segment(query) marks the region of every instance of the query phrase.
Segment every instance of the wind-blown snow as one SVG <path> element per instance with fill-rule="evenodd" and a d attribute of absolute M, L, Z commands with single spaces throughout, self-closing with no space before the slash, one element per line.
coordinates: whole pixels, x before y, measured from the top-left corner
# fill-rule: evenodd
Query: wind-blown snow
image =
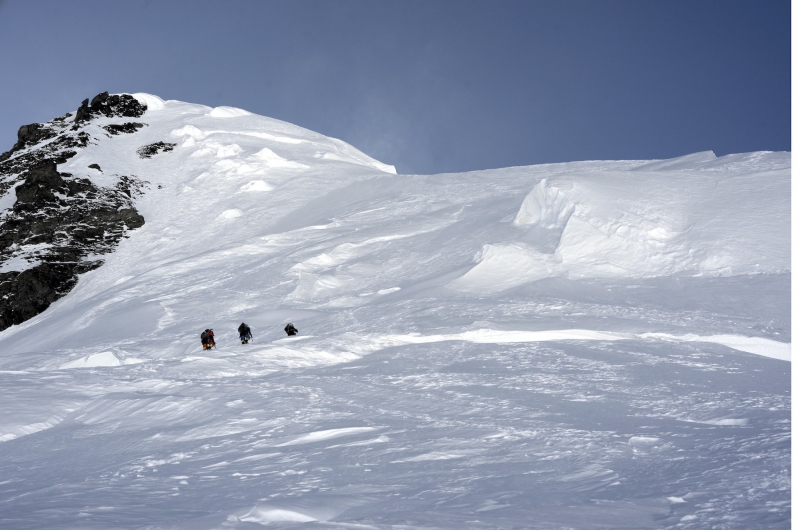
<path fill-rule="evenodd" d="M 553 276 L 576 278 L 650 277 L 683 274 L 712 276 L 787 272 L 789 264 L 787 219 L 789 208 L 788 198 L 780 192 L 786 182 L 769 166 L 759 173 L 742 172 L 737 166 L 768 154 L 730 155 L 726 164 L 713 166 L 721 175 L 702 165 L 693 168 L 689 162 L 698 158 L 694 155 L 666 164 L 648 164 L 623 171 L 606 171 L 600 176 L 586 172 L 562 172 L 541 180 L 525 198 L 514 220 L 521 231 L 512 243 L 487 243 L 478 258 L 478 265 L 452 285 L 458 288 L 486 291 L 496 291 Z"/>
<path fill-rule="evenodd" d="M 9 528 L 336 528 L 787 528 L 790 518 L 789 153 L 751 153 L 718 157 L 709 152 L 663 161 L 580 162 L 429 176 L 405 175 L 338 140 L 233 107 L 208 107 L 135 94 L 148 108 L 138 132 L 108 137 L 100 127 L 130 119 L 97 118 L 93 143 L 58 169 L 102 183 L 113 174 L 135 175 L 149 184 L 136 206 L 146 220 L 99 268 L 82 276 L 76 288 L 37 317 L 0 333 L 0 523 Z M 175 143 L 174 150 L 141 159 L 136 149 L 157 142 Z M 217 350 L 202 352 L 198 334 L 213 327 Z M 242 320 L 251 326 L 256 340 L 242 346 L 235 329 Z M 288 338 L 281 328 L 291 321 L 301 332 Z"/>
<path fill-rule="evenodd" d="M 121 359 L 112 352 L 103 352 L 89 355 L 76 360 L 68 362 L 60 366 L 61 369 L 80 368 L 113 367 L 140 363 L 145 361 L 139 359 L 130 357 Z"/>
<path fill-rule="evenodd" d="M 209 116 L 220 118 L 228 118 L 251 115 L 253 114 L 243 109 L 233 107 L 221 106 L 213 109 L 209 112 Z"/>
<path fill-rule="evenodd" d="M 159 97 L 151 94 L 143 93 L 136 93 L 131 95 L 140 103 L 147 106 L 147 111 L 152 115 L 153 112 L 164 109 L 166 105 L 165 101 Z"/>
<path fill-rule="evenodd" d="M 479 329 L 456 334 L 423 336 L 415 334 L 402 336 L 388 336 L 382 339 L 391 343 L 402 344 L 416 344 L 449 341 L 464 341 L 485 344 L 540 342 L 572 340 L 594 340 L 603 341 L 649 339 L 653 338 L 671 341 L 704 342 L 721 344 L 730 348 L 785 361 L 791 361 L 791 348 L 789 344 L 763 338 L 728 335 L 699 336 L 694 334 L 679 336 L 662 333 L 654 333 L 632 334 L 573 329 L 545 331 L 520 331 Z"/>

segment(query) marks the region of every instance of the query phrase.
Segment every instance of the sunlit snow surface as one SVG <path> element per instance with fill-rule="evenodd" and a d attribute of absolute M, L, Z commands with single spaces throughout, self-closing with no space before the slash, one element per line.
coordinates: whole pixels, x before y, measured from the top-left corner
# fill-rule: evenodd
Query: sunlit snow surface
<path fill-rule="evenodd" d="M 0 526 L 7 528 L 193 529 L 316 528 L 789 528 L 790 513 L 789 153 L 755 153 L 722 157 L 701 153 L 669 161 L 579 162 L 435 176 L 402 176 L 345 143 L 232 107 L 204 107 L 139 95 L 149 105 L 140 132 L 108 138 L 98 128 L 121 118 L 96 120 L 98 141 L 58 168 L 102 183 L 103 174 L 134 174 L 150 184 L 137 206 L 147 221 L 98 269 L 83 276 L 74 290 L 41 315 L 0 335 Z M 178 144 L 174 151 L 141 160 L 135 150 L 156 140 Z M 217 350 L 202 353 L 198 334 L 209 326 L 217 332 Z M 241 346 L 234 330 L 244 320 L 253 328 L 255 342 Z M 287 339 L 281 327 L 291 320 L 301 333 Z"/>

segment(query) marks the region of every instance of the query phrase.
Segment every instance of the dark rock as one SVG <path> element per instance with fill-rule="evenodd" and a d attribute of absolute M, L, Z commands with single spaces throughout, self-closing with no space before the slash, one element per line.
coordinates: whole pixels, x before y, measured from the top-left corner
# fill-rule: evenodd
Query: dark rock
<path fill-rule="evenodd" d="M 142 159 L 148 159 L 157 154 L 161 152 L 169 152 L 173 150 L 178 144 L 172 143 L 166 143 L 161 141 L 152 144 L 146 145 L 138 149 L 137 152 Z"/>
<path fill-rule="evenodd" d="M 66 184 L 59 174 L 56 169 L 56 164 L 52 161 L 46 161 L 29 170 L 28 175 L 24 182 L 16 188 L 17 204 L 24 203 L 30 203 L 36 206 L 51 202 L 56 201 L 55 193 L 66 187 Z"/>
<path fill-rule="evenodd" d="M 145 223 L 144 217 L 140 214 L 133 208 L 126 208 L 119 210 L 119 219 L 125 224 L 128 229 L 135 229 L 140 227 L 144 225 Z"/>
<path fill-rule="evenodd" d="M 77 124 L 91 119 L 91 112 L 89 108 L 89 102 L 88 98 L 82 101 L 81 106 L 77 110 L 74 122 Z"/>
<path fill-rule="evenodd" d="M 101 265 L 103 261 L 85 261 L 78 263 L 43 262 L 21 272 L 0 273 L 0 329 L 5 329 L 13 325 L 19 324 L 33 317 L 47 309 L 52 303 L 69 292 L 77 283 L 78 275 L 94 269 Z"/>
<path fill-rule="evenodd" d="M 102 170 L 99 164 L 93 163 L 95 164 L 91 164 L 87 167 L 94 169 L 98 170 L 98 171 L 102 172 Z"/>
<path fill-rule="evenodd" d="M 31 124 L 20 127 L 18 131 L 18 140 L 11 150 L 0 155 L 0 177 L 19 172 L 16 167 L 30 168 L 32 158 L 37 162 L 47 158 L 51 158 L 62 155 L 56 153 L 66 148 L 75 147 L 85 147 L 91 138 L 87 132 L 83 131 L 74 134 L 65 134 L 70 128 L 69 124 L 65 122 L 65 116 L 44 124 Z M 37 147 L 31 152 L 19 156 L 14 160 L 8 160 L 19 152 L 30 147 Z M 52 138 L 56 139 L 39 147 L 36 146 Z"/>
<path fill-rule="evenodd" d="M 128 134 L 137 132 L 141 128 L 146 125 L 142 123 L 131 122 L 120 124 L 113 124 L 102 127 L 112 135 L 116 135 L 125 133 Z"/>
<path fill-rule="evenodd" d="M 63 164 L 67 162 L 71 158 L 78 154 L 74 151 L 65 151 L 60 153 L 56 156 L 51 159 L 53 161 L 57 164 Z"/>
<path fill-rule="evenodd" d="M 56 136 L 56 132 L 42 124 L 36 123 L 22 126 L 18 131 L 18 143 L 22 146 L 28 146 L 36 144 L 42 141 Z"/>
<path fill-rule="evenodd" d="M 24 271 L 16 272 L 0 273 L 0 329 L 4 329 L 12 325 L 19 324 L 47 309 L 52 303 L 72 289 L 77 281 L 74 264 L 65 264 L 43 263 Z"/>
<path fill-rule="evenodd" d="M 12 154 L 21 150 L 29 146 L 34 145 L 54 137 L 59 133 L 43 124 L 35 123 L 34 124 L 24 125 L 20 127 L 17 134 L 18 140 L 11 150 L 0 155 L 0 162 L 9 158 Z"/>
<path fill-rule="evenodd" d="M 147 106 L 142 104 L 132 96 L 127 94 L 111 95 L 107 92 L 103 92 L 92 98 L 91 103 L 86 98 L 78 110 L 74 121 L 77 124 L 87 121 L 99 116 L 112 117 L 141 117 L 147 109 Z"/>
<path fill-rule="evenodd" d="M 109 98 L 109 93 L 106 91 L 95 96 L 92 100 L 90 106 L 94 109 L 99 107 L 105 105 Z"/>

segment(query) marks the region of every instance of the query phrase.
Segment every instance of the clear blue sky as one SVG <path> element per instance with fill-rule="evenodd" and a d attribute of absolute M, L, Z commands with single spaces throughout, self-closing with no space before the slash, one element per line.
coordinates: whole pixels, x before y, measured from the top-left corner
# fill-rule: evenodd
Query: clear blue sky
<path fill-rule="evenodd" d="M 404 173 L 430 173 L 591 159 L 654 159 L 713 149 L 718 156 L 735 152 L 790 149 L 790 0 L 685 0 L 425 1 L 214 1 L 0 0 L 0 153 L 13 146 L 19 125 L 50 119 L 78 107 L 81 100 L 101 92 L 148 92 L 164 97 L 214 106 L 227 105 L 281 119 L 346 141 Z"/>

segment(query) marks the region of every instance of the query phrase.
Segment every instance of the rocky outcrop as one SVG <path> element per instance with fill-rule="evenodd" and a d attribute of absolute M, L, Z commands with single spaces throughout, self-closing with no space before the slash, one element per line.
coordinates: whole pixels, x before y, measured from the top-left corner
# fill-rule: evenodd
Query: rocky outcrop
<path fill-rule="evenodd" d="M 97 116 L 114 117 L 141 117 L 147 109 L 146 105 L 141 104 L 133 97 L 127 94 L 111 95 L 106 91 L 94 97 L 90 104 L 88 99 L 84 100 L 81 105 L 76 114 L 74 122 L 79 125 L 82 122 L 88 121 Z"/>
<path fill-rule="evenodd" d="M 173 150 L 178 144 L 172 143 L 161 142 L 157 142 L 152 144 L 146 145 L 138 149 L 137 152 L 142 159 L 148 159 L 157 154 L 163 152 L 169 152 Z"/>
<path fill-rule="evenodd" d="M 3 163 L 17 153 L 27 148 L 55 137 L 67 130 L 69 126 L 65 123 L 65 119 L 72 114 L 68 114 L 60 118 L 55 119 L 46 124 L 34 124 L 24 125 L 20 127 L 17 134 L 18 140 L 14 146 L 7 152 L 0 154 L 0 163 Z M 24 161 L 18 161 L 18 164 L 2 164 L 0 176 L 10 174 L 14 172 L 15 166 L 20 165 L 20 162 L 24 165 Z M 63 144 L 67 137 L 63 138 L 60 146 L 57 146 L 55 150 L 61 150 L 58 148 L 66 148 L 70 146 Z M 72 141 L 76 141 L 77 134 L 73 135 L 67 135 Z M 53 151 L 53 149 L 48 149 L 47 151 Z"/>
<path fill-rule="evenodd" d="M 113 124 L 102 127 L 111 135 L 128 134 L 137 132 L 141 128 L 146 125 L 142 123 L 130 122 L 120 124 Z"/>
<path fill-rule="evenodd" d="M 147 109 L 130 95 L 110 95 L 105 91 L 89 101 L 85 100 L 72 120 L 69 114 L 42 124 L 32 124 L 19 127 L 17 142 L 10 151 L 0 155 L 0 197 L 15 194 L 14 206 L 0 212 L 0 330 L 21 323 L 43 311 L 51 304 L 74 287 L 80 275 L 103 264 L 101 256 L 113 251 L 127 232 L 144 225 L 144 218 L 136 211 L 134 201 L 147 183 L 134 176 L 111 175 L 117 183 L 110 187 L 97 186 L 88 178 L 57 171 L 57 166 L 64 163 L 84 147 L 97 141 L 85 128 L 96 117 L 140 117 Z M 103 127 L 111 134 L 135 133 L 145 124 L 126 122 Z M 88 167 L 101 171 L 99 165 L 92 164 Z"/>

